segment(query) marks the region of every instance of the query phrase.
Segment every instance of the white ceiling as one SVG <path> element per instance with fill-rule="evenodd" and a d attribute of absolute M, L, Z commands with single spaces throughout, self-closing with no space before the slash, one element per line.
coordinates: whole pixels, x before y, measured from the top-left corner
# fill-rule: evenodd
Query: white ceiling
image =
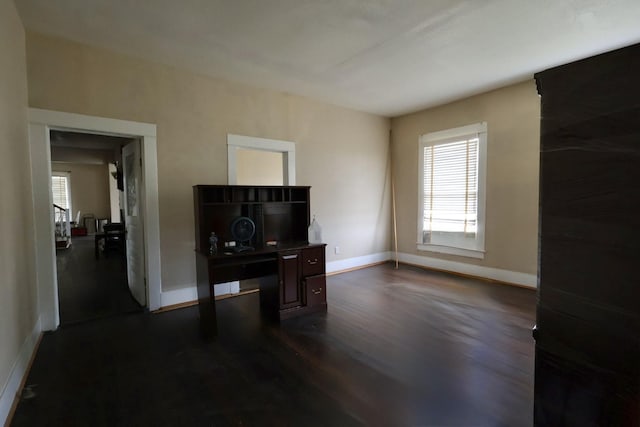
<path fill-rule="evenodd" d="M 531 77 L 537 71 L 640 41 L 640 0 L 146 0 L 15 0 L 26 28 L 231 80 L 300 95 L 385 116 L 393 116 L 440 104 Z"/>

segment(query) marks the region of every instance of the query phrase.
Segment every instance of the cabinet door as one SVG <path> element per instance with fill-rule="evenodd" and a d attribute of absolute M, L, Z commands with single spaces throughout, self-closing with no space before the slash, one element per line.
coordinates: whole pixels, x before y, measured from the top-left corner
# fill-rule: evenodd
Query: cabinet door
<path fill-rule="evenodd" d="M 302 302 L 302 296 L 300 284 L 300 275 L 301 271 L 300 260 L 300 251 L 292 251 L 279 254 L 279 281 L 281 298 L 280 303 L 281 308 L 286 308 L 300 306 Z"/>

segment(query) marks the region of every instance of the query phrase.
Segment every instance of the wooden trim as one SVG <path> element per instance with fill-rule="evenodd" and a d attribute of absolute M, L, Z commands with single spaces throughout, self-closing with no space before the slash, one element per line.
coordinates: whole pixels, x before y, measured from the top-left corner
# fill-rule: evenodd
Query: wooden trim
<path fill-rule="evenodd" d="M 147 306 L 151 311 L 160 308 L 162 287 L 161 279 L 159 207 L 158 206 L 157 129 L 155 124 L 137 122 L 33 108 L 29 108 L 29 140 L 32 177 L 33 199 L 37 202 L 34 211 L 36 215 L 35 222 L 36 262 L 38 273 L 39 314 L 43 330 L 55 330 L 60 322 L 59 316 L 58 283 L 55 271 L 55 245 L 53 239 L 52 202 L 50 194 L 51 190 L 51 176 L 50 129 L 72 130 L 96 134 L 135 137 L 140 137 L 142 141 L 142 162 L 143 184 L 141 206 L 143 210 L 144 230 L 144 247 Z"/>
<path fill-rule="evenodd" d="M 253 290 L 241 291 L 239 293 L 231 294 L 225 294 L 216 296 L 215 299 L 217 301 L 236 297 L 250 294 L 255 293 L 261 291 L 258 289 L 251 289 Z"/>
<path fill-rule="evenodd" d="M 12 419 L 14 415 L 21 397 L 23 389 L 25 385 L 34 361 L 40 345 L 43 336 L 43 332 L 40 332 L 37 340 L 31 355 L 24 374 L 19 386 L 14 397 L 13 403 L 5 421 L 4 427 L 10 427 Z"/>
<path fill-rule="evenodd" d="M 157 129 L 156 124 L 101 117 L 35 108 L 29 108 L 29 120 L 30 122 L 49 126 L 54 129 L 71 130 L 81 129 L 88 132 L 106 135 L 131 136 L 133 137 L 144 136 L 157 136 Z"/>
<path fill-rule="evenodd" d="M 457 272 L 449 270 L 442 269 L 404 262 L 401 261 L 400 264 L 404 265 L 418 268 L 423 270 L 427 270 L 441 272 L 461 277 L 483 281 L 485 282 L 511 286 L 536 291 L 536 289 L 529 286 L 510 282 L 502 281 L 485 277 L 478 276 L 470 274 Z"/>
<path fill-rule="evenodd" d="M 392 262 L 389 260 L 385 260 L 377 262 L 363 265 L 362 265 L 346 269 L 335 271 L 328 273 L 326 273 L 326 276 L 331 276 L 344 273 L 355 271 L 362 269 L 379 265 L 384 264 L 388 262 Z"/>
<path fill-rule="evenodd" d="M 165 306 L 157 310 L 152 311 L 153 314 L 158 314 L 169 311 L 190 307 L 198 304 L 198 300 L 193 300 L 171 305 Z M 241 291 L 239 293 L 231 294 L 227 294 L 216 296 L 215 299 L 216 301 L 254 293 L 259 292 L 259 289 L 251 289 L 253 290 Z"/>
<path fill-rule="evenodd" d="M 507 270 L 464 262 L 443 259 L 417 255 L 406 253 L 401 253 L 400 258 L 401 262 L 412 265 L 443 271 L 459 273 L 473 277 L 492 280 L 505 283 L 516 284 L 536 289 L 538 280 L 537 275 Z"/>
<path fill-rule="evenodd" d="M 395 260 L 395 269 L 398 269 L 399 265 L 398 247 L 397 228 L 397 217 L 396 206 L 395 185 L 394 177 L 393 158 L 393 148 L 392 129 L 389 129 L 389 172 L 391 188 L 392 208 L 392 219 L 393 229 L 392 227 L 393 236 Z"/>
<path fill-rule="evenodd" d="M 156 314 L 157 314 L 178 309 L 186 308 L 198 304 L 198 303 L 197 299 L 193 301 L 189 301 L 165 306 L 151 312 L 151 313 Z"/>

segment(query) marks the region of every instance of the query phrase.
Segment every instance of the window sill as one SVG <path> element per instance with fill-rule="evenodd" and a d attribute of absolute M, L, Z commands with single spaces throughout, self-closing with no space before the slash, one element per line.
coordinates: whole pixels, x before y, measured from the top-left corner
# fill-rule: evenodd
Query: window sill
<path fill-rule="evenodd" d="M 484 259 L 485 251 L 477 250 L 472 250 L 452 247 L 436 245 L 428 244 L 424 244 L 418 243 L 416 248 L 420 251 L 426 251 L 447 254 L 461 256 L 478 259 Z"/>

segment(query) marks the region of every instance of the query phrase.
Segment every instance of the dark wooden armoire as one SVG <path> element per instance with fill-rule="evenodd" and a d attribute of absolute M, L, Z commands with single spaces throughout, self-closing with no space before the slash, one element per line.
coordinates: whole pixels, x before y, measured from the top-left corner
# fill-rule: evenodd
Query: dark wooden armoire
<path fill-rule="evenodd" d="M 541 72 L 535 75 L 542 106 L 541 139 L 539 260 L 539 281 L 536 330 L 535 403 L 535 426 L 640 426 L 640 45 L 635 45 Z"/>

